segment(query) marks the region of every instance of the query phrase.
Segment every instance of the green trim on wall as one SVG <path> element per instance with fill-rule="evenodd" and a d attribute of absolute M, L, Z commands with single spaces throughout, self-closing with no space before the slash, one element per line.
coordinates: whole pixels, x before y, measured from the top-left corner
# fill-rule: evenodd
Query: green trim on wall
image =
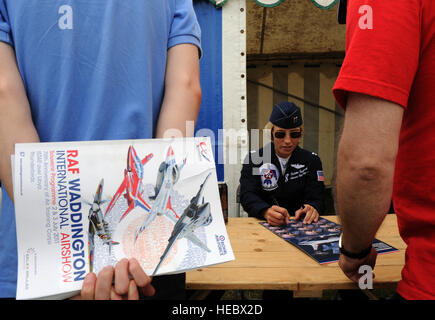
<path fill-rule="evenodd" d="M 265 4 L 263 3 L 259 0 L 253 0 L 259 5 L 265 7 L 275 7 L 282 3 L 283 1 L 284 0 L 279 0 L 276 2 L 272 4 Z"/>
<path fill-rule="evenodd" d="M 319 8 L 325 10 L 329 9 L 336 5 L 336 4 L 338 1 L 339 0 L 334 0 L 330 5 L 326 6 L 324 6 L 316 2 L 316 0 L 311 0 L 314 5 Z"/>

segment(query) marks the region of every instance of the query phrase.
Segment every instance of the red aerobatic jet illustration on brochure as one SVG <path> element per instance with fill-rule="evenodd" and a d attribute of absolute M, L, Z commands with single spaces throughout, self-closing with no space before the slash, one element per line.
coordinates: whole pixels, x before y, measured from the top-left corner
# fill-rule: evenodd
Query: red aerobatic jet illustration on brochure
<path fill-rule="evenodd" d="M 144 159 L 140 160 L 133 146 L 130 146 L 128 150 L 127 159 L 127 167 L 124 171 L 124 179 L 111 201 L 106 210 L 105 216 L 111 211 L 122 194 L 127 201 L 128 207 L 121 217 L 121 221 L 134 207 L 139 206 L 148 212 L 150 211 L 150 207 L 147 202 L 143 199 L 144 187 L 143 183 L 144 169 L 144 165 L 153 157 L 152 153 L 148 154 Z"/>

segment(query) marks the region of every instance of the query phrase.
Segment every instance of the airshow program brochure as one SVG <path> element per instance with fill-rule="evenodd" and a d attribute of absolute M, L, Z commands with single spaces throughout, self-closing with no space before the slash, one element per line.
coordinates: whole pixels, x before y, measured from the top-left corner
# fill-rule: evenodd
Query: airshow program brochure
<path fill-rule="evenodd" d="M 320 264 L 332 263 L 338 261 L 340 255 L 338 243 L 341 232 L 341 226 L 338 224 L 321 217 L 317 221 L 310 224 L 303 224 L 302 219 L 297 220 L 292 220 L 285 226 L 279 227 L 270 225 L 266 222 L 260 222 L 260 224 L 286 241 L 292 244 L 304 252 Z M 374 239 L 373 246 L 376 250 L 378 254 L 388 253 L 397 251 L 399 250 L 377 239 Z"/>
<path fill-rule="evenodd" d="M 191 138 L 44 143 L 16 144 L 14 159 L 14 190 L 18 251 L 18 272 L 17 299 L 58 298 L 67 298 L 79 292 L 86 274 L 92 271 L 97 273 L 107 265 L 114 265 L 123 258 L 135 257 L 148 275 L 178 273 L 197 268 L 235 260 L 224 222 L 211 143 L 208 137 Z"/>

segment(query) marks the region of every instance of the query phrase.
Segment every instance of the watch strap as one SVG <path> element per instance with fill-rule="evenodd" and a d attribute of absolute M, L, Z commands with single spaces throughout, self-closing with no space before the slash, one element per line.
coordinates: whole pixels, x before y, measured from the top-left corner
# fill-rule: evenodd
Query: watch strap
<path fill-rule="evenodd" d="M 347 257 L 354 259 L 360 259 L 364 258 L 370 254 L 372 248 L 372 244 L 368 247 L 359 252 L 352 252 L 348 251 L 343 247 L 341 239 L 342 239 L 342 235 L 340 235 L 339 248 L 340 253 L 346 256 Z"/>

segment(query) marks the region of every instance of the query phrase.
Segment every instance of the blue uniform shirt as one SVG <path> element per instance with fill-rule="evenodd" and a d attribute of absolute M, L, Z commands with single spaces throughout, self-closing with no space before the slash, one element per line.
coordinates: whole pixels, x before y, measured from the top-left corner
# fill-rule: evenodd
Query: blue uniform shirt
<path fill-rule="evenodd" d="M 192 4 L 192 0 L 104 0 L 81 1 L 67 0 L 0 0 L 0 40 L 9 44 L 14 48 L 19 68 L 30 104 L 33 120 L 41 141 L 66 141 L 147 138 L 153 137 L 163 97 L 167 50 L 177 44 L 190 43 L 200 47 L 200 30 Z M 16 277 L 17 261 L 15 223 L 12 204 L 4 190 L 2 210 L 0 217 L 0 297 L 15 297 Z"/>

